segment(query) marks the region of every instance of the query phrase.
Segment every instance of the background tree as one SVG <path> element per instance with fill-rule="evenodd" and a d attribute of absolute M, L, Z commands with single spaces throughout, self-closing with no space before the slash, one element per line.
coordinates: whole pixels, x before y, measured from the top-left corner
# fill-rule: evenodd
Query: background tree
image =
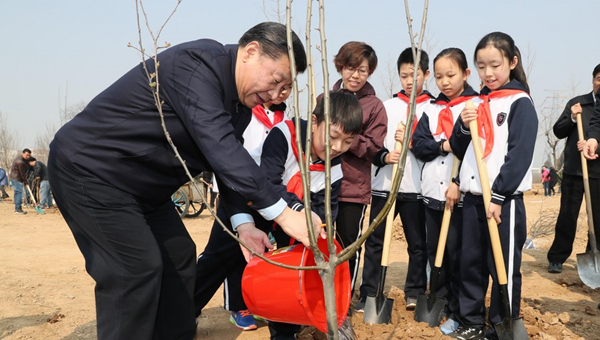
<path fill-rule="evenodd" d="M 20 141 L 19 137 L 15 131 L 9 128 L 8 120 L 6 116 L 0 110 L 0 167 L 4 168 L 8 173 L 15 157 L 19 154 Z"/>

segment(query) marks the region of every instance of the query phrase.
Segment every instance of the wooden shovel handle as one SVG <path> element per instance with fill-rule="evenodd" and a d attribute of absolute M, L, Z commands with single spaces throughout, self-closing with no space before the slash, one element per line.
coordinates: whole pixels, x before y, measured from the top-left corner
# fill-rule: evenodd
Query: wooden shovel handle
<path fill-rule="evenodd" d="M 590 245 L 593 249 L 590 249 L 594 252 L 598 251 L 597 250 L 593 217 L 591 201 L 591 197 L 589 183 L 589 177 L 588 172 L 587 161 L 582 152 L 580 152 L 584 188 L 586 207 L 588 222 Z M 579 141 L 585 141 L 581 117 L 581 114 L 576 115 L 576 119 Z"/>
<path fill-rule="evenodd" d="M 393 228 L 393 223 L 395 215 L 396 203 L 396 199 L 394 199 L 391 208 L 386 217 L 385 231 L 384 238 L 382 253 L 381 265 L 387 267 L 389 260 L 389 256 L 391 245 L 391 240 Z M 392 182 L 393 182 L 398 166 L 397 162 L 393 164 L 392 171 Z M 394 145 L 394 151 L 400 151 L 403 143 L 396 141 Z M 397 129 L 399 129 L 404 125 L 402 121 L 398 123 Z M 397 197 L 397 193 L 390 192 L 390 195 L 394 195 L 394 197 Z"/>
<path fill-rule="evenodd" d="M 477 121 L 474 120 L 469 123 L 469 127 L 472 138 L 472 142 L 480 179 L 485 210 L 486 215 L 488 213 L 491 200 L 491 191 L 487 169 L 487 167 L 483 159 L 483 153 L 480 138 L 478 132 Z M 497 224 L 494 217 L 487 219 L 492 248 L 498 279 L 498 283 L 501 285 L 507 285 L 507 280 L 506 271 Z M 465 107 L 474 107 L 473 101 L 467 101 Z"/>
<path fill-rule="evenodd" d="M 441 224 L 441 227 L 436 254 L 434 266 L 437 268 L 441 268 L 442 266 L 449 228 L 451 220 L 452 212 L 448 207 L 445 207 Z M 460 161 L 456 156 L 453 156 L 453 162 L 451 172 L 450 183 L 453 177 L 457 177 L 458 173 Z"/>

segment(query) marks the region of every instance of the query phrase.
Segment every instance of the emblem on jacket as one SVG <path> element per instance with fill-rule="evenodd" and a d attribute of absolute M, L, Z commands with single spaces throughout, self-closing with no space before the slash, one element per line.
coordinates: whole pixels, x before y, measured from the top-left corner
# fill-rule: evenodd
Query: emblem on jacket
<path fill-rule="evenodd" d="M 497 126 L 500 126 L 505 122 L 507 114 L 504 112 L 502 112 L 497 115 Z"/>

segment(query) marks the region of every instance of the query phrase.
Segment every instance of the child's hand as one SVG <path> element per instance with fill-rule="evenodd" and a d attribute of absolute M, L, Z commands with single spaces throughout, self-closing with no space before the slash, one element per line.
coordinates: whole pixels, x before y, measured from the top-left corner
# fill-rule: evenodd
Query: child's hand
<path fill-rule="evenodd" d="M 461 118 L 464 124 L 468 129 L 469 127 L 469 123 L 472 121 L 477 119 L 477 108 L 473 107 L 469 108 L 470 107 L 465 106 L 462 111 L 461 114 Z"/>
<path fill-rule="evenodd" d="M 400 154 L 400 151 L 394 151 L 391 151 L 386 155 L 384 160 L 386 164 L 393 164 L 398 163 Z"/>
<path fill-rule="evenodd" d="M 489 219 L 494 218 L 497 224 L 501 224 L 500 214 L 501 216 L 501 210 L 502 206 L 494 203 L 490 201 L 489 209 L 487 214 L 487 218 Z"/>
<path fill-rule="evenodd" d="M 237 227 L 236 231 L 238 232 L 238 238 L 251 248 L 254 252 L 258 254 L 262 254 L 265 252 L 265 248 L 274 249 L 270 242 L 268 235 L 263 232 L 255 227 L 254 223 L 243 223 Z M 248 263 L 254 256 L 251 252 L 240 244 L 240 247 L 245 258 Z"/>
<path fill-rule="evenodd" d="M 586 141 L 584 140 L 580 141 L 577 141 L 577 148 L 579 152 L 582 152 L 586 143 Z"/>
<path fill-rule="evenodd" d="M 446 209 L 448 209 L 452 212 L 455 205 L 459 202 L 460 198 L 460 193 L 459 186 L 455 183 L 451 183 L 447 189 L 445 193 L 446 201 Z"/>
<path fill-rule="evenodd" d="M 403 141 L 404 134 L 405 130 L 405 125 L 403 124 L 398 125 L 401 126 L 396 130 L 395 135 L 395 141 L 402 143 Z"/>
<path fill-rule="evenodd" d="M 596 151 L 598 147 L 598 141 L 594 138 L 589 138 L 585 143 L 582 150 L 584 157 L 589 160 L 593 160 L 598 158 L 598 156 L 596 153 Z"/>

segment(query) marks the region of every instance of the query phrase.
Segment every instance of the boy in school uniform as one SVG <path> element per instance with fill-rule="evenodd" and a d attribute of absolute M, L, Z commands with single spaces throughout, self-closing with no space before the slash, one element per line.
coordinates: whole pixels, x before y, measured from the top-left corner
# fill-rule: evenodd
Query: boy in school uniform
<path fill-rule="evenodd" d="M 363 113 L 359 102 L 354 95 L 340 92 L 330 92 L 330 107 L 331 123 L 329 132 L 325 131 L 324 112 L 324 98 L 319 100 L 313 113 L 311 131 L 312 146 L 310 152 L 306 152 L 302 157 L 310 157 L 310 184 L 311 206 L 312 211 L 325 221 L 325 176 L 324 169 L 326 156 L 325 151 L 325 138 L 330 137 L 331 155 L 331 205 L 332 221 L 336 220 L 338 209 L 337 198 L 339 194 L 343 175 L 341 165 L 341 155 L 349 149 L 355 137 L 361 130 Z M 262 151 L 260 166 L 268 180 L 293 210 L 300 211 L 304 209 L 302 184 L 300 175 L 298 162 L 301 158 L 296 146 L 296 134 L 294 121 L 285 121 L 275 126 L 265 141 Z M 282 340 L 295 339 L 295 334 L 300 330 L 300 326 L 296 325 L 274 322 L 268 322 L 272 340 Z M 296 243 L 276 225 L 273 232 L 278 247 L 284 247 Z M 299 121 L 301 133 L 301 144 L 305 145 L 306 141 L 307 121 Z M 273 228 L 273 224 L 266 221 L 266 225 L 260 229 Z"/>
<path fill-rule="evenodd" d="M 388 124 L 387 135 L 384 141 L 384 146 L 373 160 L 372 185 L 372 199 L 370 217 L 370 223 L 382 210 L 388 197 L 392 178 L 392 164 L 398 162 L 399 152 L 393 150 L 396 140 L 401 140 L 409 111 L 409 98 L 413 90 L 417 92 L 415 119 L 413 126 L 413 132 L 421 115 L 434 97 L 427 91 L 423 91 L 423 84 L 429 76 L 429 59 L 426 51 L 421 51 L 421 60 L 418 66 L 418 78 L 413 80 L 414 66 L 414 60 L 411 48 L 407 48 L 400 55 L 397 62 L 398 70 L 403 89 L 391 99 L 383 103 L 388 116 Z M 406 308 L 411 311 L 416 307 L 416 299 L 420 293 L 424 293 L 427 287 L 426 267 L 427 263 L 427 255 L 424 210 L 421 194 L 421 173 L 423 165 L 409 150 L 407 157 L 404 174 L 397 196 L 395 215 L 400 214 L 401 219 L 408 245 L 409 261 L 408 270 L 405 286 Z M 365 246 L 364 263 L 359 301 L 355 307 L 355 312 L 363 312 L 367 296 L 375 296 L 377 289 L 377 281 L 380 275 L 382 250 L 385 226 L 380 226 L 366 241 Z M 404 124 L 398 129 L 399 122 Z"/>

